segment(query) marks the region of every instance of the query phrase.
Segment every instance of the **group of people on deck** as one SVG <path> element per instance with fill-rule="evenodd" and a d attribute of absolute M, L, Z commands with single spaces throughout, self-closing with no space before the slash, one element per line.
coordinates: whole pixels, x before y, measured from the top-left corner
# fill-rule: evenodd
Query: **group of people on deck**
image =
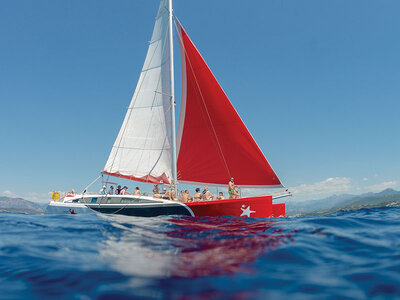
<path fill-rule="evenodd" d="M 115 186 L 111 185 L 108 191 L 108 193 L 106 189 L 106 188 L 105 184 L 100 191 L 100 194 L 103 195 L 124 195 L 131 194 L 127 192 L 128 188 L 129 187 L 125 186 L 122 188 L 121 189 L 121 185 L 118 185 L 116 189 L 114 191 L 114 187 Z M 135 190 L 133 194 L 134 195 L 141 195 L 141 192 L 138 186 Z"/>
<path fill-rule="evenodd" d="M 179 201 L 184 202 L 192 202 L 216 200 L 224 200 L 225 198 L 223 192 L 219 192 L 217 196 L 213 195 L 209 190 L 208 186 L 204 186 L 202 193 L 200 188 L 196 188 L 193 197 L 188 190 L 181 191 L 179 196 Z M 165 187 L 160 191 L 158 184 L 155 184 L 153 190 L 153 197 L 156 198 L 171 200 L 177 200 L 175 197 L 175 193 L 173 187 L 168 191 Z M 105 184 L 100 191 L 100 195 L 131 195 L 127 192 L 128 188 L 126 185 L 122 188 L 119 184 L 115 189 L 112 184 L 107 192 Z M 228 191 L 229 199 L 235 199 L 239 197 L 239 194 L 237 190 L 240 187 L 234 184 L 234 179 L 235 178 L 231 177 L 228 183 Z M 139 187 L 136 187 L 133 195 L 142 195 Z"/>
<path fill-rule="evenodd" d="M 216 197 L 210 192 L 208 186 L 204 186 L 202 193 L 200 188 L 196 188 L 193 196 L 186 190 L 180 192 L 180 201 L 184 203 L 187 202 L 210 201 L 211 200 L 224 200 L 225 198 L 223 192 L 219 192 L 218 196 Z M 160 192 L 158 185 L 156 183 L 153 190 L 153 198 L 159 198 L 171 200 L 175 200 L 175 194 L 172 188 L 168 192 L 166 188 L 165 188 Z M 239 197 L 239 193 L 237 191 L 238 186 L 234 184 L 234 179 L 232 176 L 228 184 L 228 189 L 229 199 L 235 199 Z"/>
<path fill-rule="evenodd" d="M 214 195 L 210 192 L 207 186 L 205 186 L 202 192 L 200 192 L 200 188 L 196 188 L 194 196 L 190 195 L 189 190 L 181 191 L 181 202 L 188 202 L 207 201 L 214 200 Z M 219 192 L 219 194 L 215 199 L 216 200 L 221 200 L 225 199 L 223 192 Z"/>
<path fill-rule="evenodd" d="M 159 186 L 156 184 L 155 183 L 153 190 L 153 197 L 156 198 L 172 200 L 175 200 L 175 193 L 173 190 L 173 189 L 168 190 L 165 188 L 163 188 L 160 192 Z"/>

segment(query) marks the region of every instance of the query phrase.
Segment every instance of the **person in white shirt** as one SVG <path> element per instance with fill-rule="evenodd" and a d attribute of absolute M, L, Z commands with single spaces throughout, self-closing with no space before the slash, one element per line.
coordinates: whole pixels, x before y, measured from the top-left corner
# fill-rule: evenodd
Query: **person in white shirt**
<path fill-rule="evenodd" d="M 103 186 L 99 193 L 102 195 L 106 195 L 107 194 L 106 187 L 107 186 Z"/>

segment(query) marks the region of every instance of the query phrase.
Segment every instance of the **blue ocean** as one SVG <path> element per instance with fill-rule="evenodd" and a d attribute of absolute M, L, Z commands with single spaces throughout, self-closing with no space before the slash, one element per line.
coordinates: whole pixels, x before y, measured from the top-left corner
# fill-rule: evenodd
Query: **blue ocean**
<path fill-rule="evenodd" d="M 400 208 L 389 207 L 338 212 L 333 214 L 271 219 L 253 219 L 230 217 L 197 218 L 187 217 L 168 217 L 146 218 L 98 215 L 35 215 L 0 213 L 0 299 L 393 299 L 400 298 Z"/>

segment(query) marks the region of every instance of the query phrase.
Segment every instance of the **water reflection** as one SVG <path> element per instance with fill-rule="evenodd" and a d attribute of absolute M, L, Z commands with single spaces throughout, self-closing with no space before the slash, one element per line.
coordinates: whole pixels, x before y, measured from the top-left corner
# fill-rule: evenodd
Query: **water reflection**
<path fill-rule="evenodd" d="M 122 216 L 109 216 L 115 231 L 105 233 L 109 236 L 101 247 L 101 255 L 117 270 L 125 274 L 149 277 L 196 277 L 243 272 L 252 273 L 252 262 L 262 255 L 277 248 L 281 244 L 293 239 L 289 233 L 283 231 L 279 226 L 279 222 L 253 219 L 247 219 L 228 217 L 214 217 L 194 218 L 190 217 L 162 218 L 138 218 Z"/>

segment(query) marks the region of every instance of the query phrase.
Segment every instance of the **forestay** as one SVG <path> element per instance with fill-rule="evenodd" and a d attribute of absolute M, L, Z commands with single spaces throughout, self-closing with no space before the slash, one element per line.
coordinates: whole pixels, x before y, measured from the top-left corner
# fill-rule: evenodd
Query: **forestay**
<path fill-rule="evenodd" d="M 170 78 L 169 52 L 168 1 L 163 0 L 160 4 L 152 36 L 140 77 L 135 91 L 119 133 L 111 151 L 103 172 L 111 175 L 139 181 L 158 183 L 162 182 L 169 183 L 172 173 L 171 131 Z"/>

